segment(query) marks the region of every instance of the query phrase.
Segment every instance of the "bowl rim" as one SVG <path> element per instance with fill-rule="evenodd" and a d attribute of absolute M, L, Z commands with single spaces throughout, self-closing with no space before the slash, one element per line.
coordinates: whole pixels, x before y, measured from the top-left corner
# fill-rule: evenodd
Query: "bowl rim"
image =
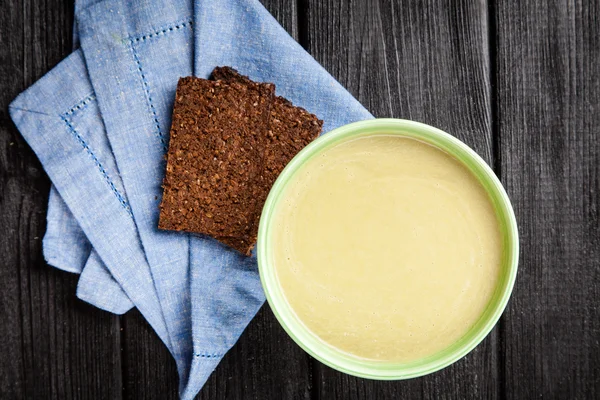
<path fill-rule="evenodd" d="M 260 279 L 268 302 L 279 323 L 293 340 L 312 357 L 341 372 L 364 378 L 383 380 L 396 380 L 413 378 L 429 374 L 453 364 L 471 351 L 486 337 L 496 324 L 505 309 L 513 289 L 518 269 L 519 241 L 516 218 L 507 193 L 496 175 L 486 162 L 466 144 L 448 133 L 426 124 L 409 120 L 386 118 L 355 122 L 337 128 L 319 137 L 297 154 L 286 166 L 272 187 L 262 211 L 259 228 L 257 247 L 257 256 Z M 285 298 L 277 280 L 275 269 L 269 262 L 269 227 L 275 207 L 287 183 L 304 163 L 331 146 L 350 139 L 372 135 L 397 135 L 420 140 L 433 145 L 448 153 L 468 168 L 477 178 L 484 187 L 491 199 L 498 217 L 504 244 L 502 270 L 494 295 L 479 319 L 464 336 L 448 348 L 428 357 L 408 363 L 378 361 L 362 359 L 344 352 L 324 342 L 308 329 L 295 314 Z"/>

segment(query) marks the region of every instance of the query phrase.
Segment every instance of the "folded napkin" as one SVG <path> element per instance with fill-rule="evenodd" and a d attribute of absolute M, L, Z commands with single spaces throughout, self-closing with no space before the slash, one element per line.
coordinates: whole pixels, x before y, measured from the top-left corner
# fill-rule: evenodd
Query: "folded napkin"
<path fill-rule="evenodd" d="M 50 264 L 82 274 L 78 286 L 78 296 L 104 309 L 119 313 L 136 306 L 169 349 L 178 364 L 181 398 L 193 398 L 225 353 L 235 342 L 264 300 L 254 257 L 245 257 L 210 238 L 157 230 L 158 208 L 165 165 L 163 156 L 168 145 L 171 110 L 178 77 L 193 74 L 206 78 L 216 65 L 230 65 L 254 79 L 275 82 L 278 93 L 314 113 L 325 121 L 324 132 L 352 121 L 371 118 L 370 114 L 285 32 L 267 11 L 256 0 L 196 1 L 194 5 L 187 1 L 134 0 L 125 4 L 116 0 L 105 0 L 76 6 L 76 18 L 81 47 L 12 103 L 10 109 L 12 118 L 41 161 L 57 190 L 50 199 L 47 234 L 44 240 L 44 253 Z"/>

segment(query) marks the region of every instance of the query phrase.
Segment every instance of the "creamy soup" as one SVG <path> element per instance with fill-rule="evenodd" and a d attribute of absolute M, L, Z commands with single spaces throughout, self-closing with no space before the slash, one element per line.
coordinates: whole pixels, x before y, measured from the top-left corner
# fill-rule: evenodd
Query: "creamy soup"
<path fill-rule="evenodd" d="M 475 176 L 453 157 L 433 146 L 410 138 L 388 135 L 377 135 L 348 141 L 335 145 L 303 165 L 289 183 L 274 211 L 271 230 L 275 271 L 285 298 L 301 322 L 325 343 L 357 357 L 375 360 L 409 362 L 435 354 L 457 341 L 475 324 L 490 301 L 499 278 L 502 244 L 498 221 L 489 197 Z"/>

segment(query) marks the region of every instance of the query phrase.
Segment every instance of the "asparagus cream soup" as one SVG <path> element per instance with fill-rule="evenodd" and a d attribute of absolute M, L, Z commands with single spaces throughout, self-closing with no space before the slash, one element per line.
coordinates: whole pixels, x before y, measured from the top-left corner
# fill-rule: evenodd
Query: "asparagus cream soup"
<path fill-rule="evenodd" d="M 311 159 L 292 177 L 274 211 L 272 229 L 275 271 L 286 300 L 301 322 L 322 341 L 356 357 L 374 360 L 410 362 L 435 354 L 457 341 L 476 323 L 491 299 L 499 278 L 502 248 L 502 241 L 497 217 L 488 194 L 474 175 L 456 159 L 432 145 L 410 138 L 388 135 L 374 135 L 341 142 L 327 149 L 320 155 Z"/>

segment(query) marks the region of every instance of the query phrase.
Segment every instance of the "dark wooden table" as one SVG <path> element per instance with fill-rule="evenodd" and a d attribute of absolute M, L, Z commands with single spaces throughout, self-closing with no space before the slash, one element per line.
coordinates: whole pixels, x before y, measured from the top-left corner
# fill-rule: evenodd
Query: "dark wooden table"
<path fill-rule="evenodd" d="M 600 3 L 596 1 L 482 1 L 299 0 L 269 0 L 263 2 L 288 31 L 376 116 L 407 118 L 437 126 L 466 142 L 494 167 L 512 199 L 520 227 L 522 253 L 515 291 L 500 323 L 477 349 L 454 365 L 432 375 L 408 381 L 378 382 L 354 378 L 334 371 L 311 359 L 285 335 L 266 305 L 203 388 L 200 399 L 291 399 L 502 398 L 600 399 L 600 236 L 599 232 L 600 82 Z M 0 0 L 0 399 L 61 399 L 161 399 L 177 397 L 177 370 L 167 351 L 136 310 L 119 317 L 95 309 L 75 298 L 77 277 L 46 266 L 41 253 L 49 181 L 37 159 L 10 121 L 7 111 L 8 102 L 71 52 L 73 5 L 69 0 Z"/>

